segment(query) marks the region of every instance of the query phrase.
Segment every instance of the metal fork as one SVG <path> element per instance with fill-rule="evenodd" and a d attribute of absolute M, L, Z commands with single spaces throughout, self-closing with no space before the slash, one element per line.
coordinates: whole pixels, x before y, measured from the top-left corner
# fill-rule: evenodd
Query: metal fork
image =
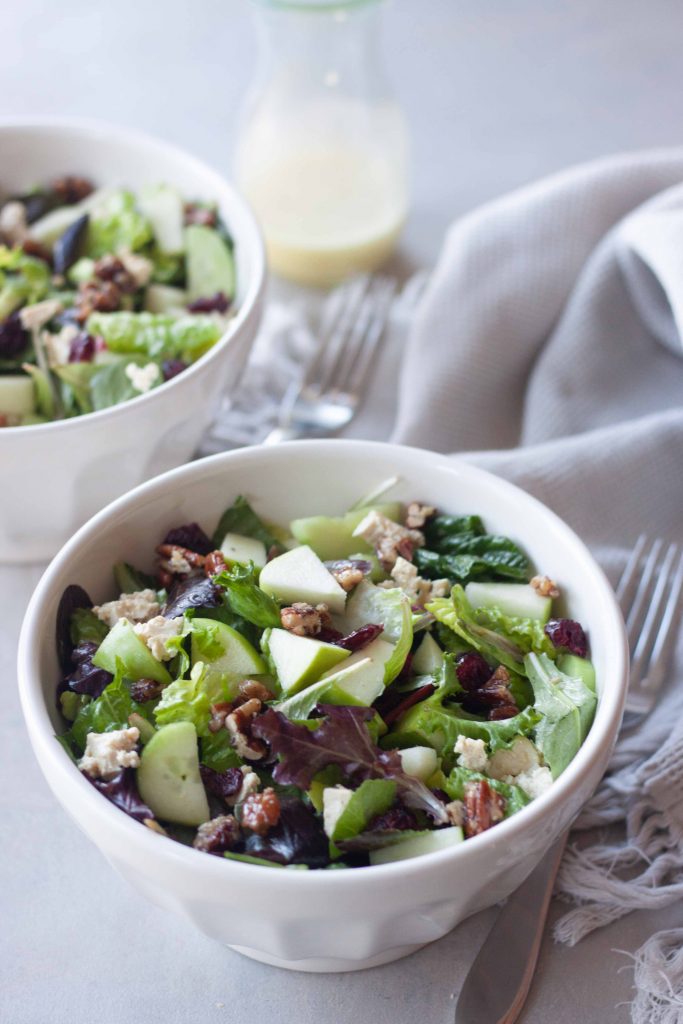
<path fill-rule="evenodd" d="M 568 836 L 568 831 L 554 844 L 531 874 L 503 906 L 465 979 L 456 1005 L 455 1024 L 513 1024 L 523 1007 L 532 982 L 555 881 Z M 641 534 L 623 572 L 616 593 L 625 619 L 631 655 L 631 677 L 623 729 L 630 729 L 652 710 L 666 675 L 682 604 L 683 584 L 683 555 L 676 544 L 666 545 L 661 539 L 650 540 Z"/>
<path fill-rule="evenodd" d="M 386 277 L 364 275 L 338 290 L 321 331 L 321 340 L 317 353 L 302 379 L 293 383 L 285 394 L 279 413 L 277 427 L 263 440 L 265 445 L 298 438 L 321 436 L 335 433 L 348 424 L 358 409 L 366 383 L 385 330 L 396 289 L 395 281 Z"/>

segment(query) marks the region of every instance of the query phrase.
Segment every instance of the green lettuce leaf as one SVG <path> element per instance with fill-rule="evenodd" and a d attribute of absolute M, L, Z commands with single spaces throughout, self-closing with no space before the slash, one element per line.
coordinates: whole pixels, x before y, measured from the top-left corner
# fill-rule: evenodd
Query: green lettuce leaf
<path fill-rule="evenodd" d="M 213 578 L 215 584 L 224 588 L 230 608 L 235 615 L 263 629 L 280 626 L 280 613 L 278 604 L 258 586 L 256 570 L 253 562 L 246 565 L 235 563 L 232 567 Z"/>
<path fill-rule="evenodd" d="M 461 585 L 456 585 L 452 590 L 450 598 L 438 598 L 428 603 L 425 609 L 433 614 L 437 621 L 446 626 L 469 645 L 494 664 L 499 663 L 519 674 L 524 673 L 524 653 L 516 641 L 503 634 L 480 625 Z"/>
<path fill-rule="evenodd" d="M 493 632 L 503 636 L 513 643 L 525 654 L 532 652 L 543 653 L 554 659 L 557 655 L 557 651 L 544 629 L 544 625 L 540 620 L 507 615 L 495 607 L 481 607 L 474 610 L 474 617 L 478 624 Z"/>
<path fill-rule="evenodd" d="M 425 525 L 426 546 L 417 550 L 415 554 L 415 563 L 423 576 L 434 579 L 445 578 L 462 583 L 468 582 L 472 579 L 489 580 L 498 578 L 526 581 L 529 575 L 529 562 L 523 551 L 509 538 L 486 533 L 480 516 L 436 516 Z"/>
<path fill-rule="evenodd" d="M 333 842 L 346 840 L 364 831 L 372 819 L 388 810 L 395 800 L 397 788 L 396 782 L 388 779 L 367 779 L 356 789 L 337 821 L 332 832 L 331 838 Z"/>
<path fill-rule="evenodd" d="M 145 356 L 153 360 L 178 357 L 188 362 L 193 362 L 211 348 L 223 334 L 222 322 L 212 316 L 195 314 L 176 318 L 169 315 L 141 312 L 120 311 L 112 313 L 93 313 L 87 320 L 86 328 L 90 334 L 102 336 L 109 350 L 116 353 Z"/>
<path fill-rule="evenodd" d="M 535 742 L 555 779 L 563 771 L 575 756 L 590 729 L 597 701 L 595 696 L 582 680 L 568 676 L 559 671 L 555 663 L 544 654 L 537 655 L 533 653 L 526 656 L 525 664 L 528 677 L 534 692 L 535 702 L 534 706 L 540 718 L 535 731 Z"/>
<path fill-rule="evenodd" d="M 216 548 L 220 547 L 227 533 L 235 533 L 261 541 L 267 549 L 278 544 L 278 540 L 254 511 L 245 497 L 238 495 L 233 504 L 222 515 L 217 526 L 212 539 Z"/>
<path fill-rule="evenodd" d="M 506 818 L 517 812 L 530 803 L 531 799 L 519 786 L 508 784 L 498 780 L 490 778 L 480 773 L 457 766 L 438 784 L 453 800 L 462 800 L 464 795 L 464 787 L 467 782 L 486 780 L 491 788 L 501 794 L 505 799 L 504 814 Z"/>
<path fill-rule="evenodd" d="M 200 762 L 215 771 L 222 772 L 234 767 L 240 767 L 242 762 L 232 745 L 230 735 L 226 729 L 222 729 L 214 733 L 209 732 L 200 739 Z"/>
<path fill-rule="evenodd" d="M 109 630 L 106 624 L 96 616 L 90 608 L 78 608 L 71 614 L 70 627 L 70 633 L 71 641 L 74 647 L 86 642 L 91 642 L 99 645 L 107 634 Z"/>
<path fill-rule="evenodd" d="M 0 246 L 0 319 L 4 319 L 23 304 L 33 304 L 43 299 L 48 291 L 51 278 L 50 266 L 44 261 L 27 255 L 19 248 L 12 249 L 5 246 Z"/>
<path fill-rule="evenodd" d="M 155 718 L 157 727 L 180 721 L 191 721 L 195 726 L 198 736 L 205 737 L 209 734 L 208 726 L 211 716 L 210 705 L 230 698 L 226 686 L 221 679 L 210 676 L 202 662 L 197 662 L 193 667 L 188 678 L 180 678 L 175 680 L 165 688 L 155 710 Z"/>
<path fill-rule="evenodd" d="M 123 248 L 136 251 L 152 240 L 153 232 L 151 224 L 136 208 L 134 194 L 128 191 L 118 191 L 110 194 L 90 215 L 86 246 L 86 255 L 94 259 L 98 259 L 108 253 L 114 253 Z"/>
<path fill-rule="evenodd" d="M 113 680 L 103 691 L 100 697 L 91 701 L 82 707 L 66 736 L 72 747 L 81 755 L 84 751 L 89 731 L 99 733 L 127 728 L 130 714 L 136 712 L 147 718 L 150 712 L 144 706 L 134 701 L 123 677 L 123 666 L 117 658 L 117 671 Z"/>
<path fill-rule="evenodd" d="M 384 589 L 364 580 L 355 588 L 347 602 L 341 628 L 348 634 L 368 624 L 381 624 L 384 628 L 382 637 L 395 645 L 394 651 L 385 665 L 384 685 L 392 682 L 401 672 L 412 644 L 413 636 L 413 617 L 409 598 L 398 588 Z"/>

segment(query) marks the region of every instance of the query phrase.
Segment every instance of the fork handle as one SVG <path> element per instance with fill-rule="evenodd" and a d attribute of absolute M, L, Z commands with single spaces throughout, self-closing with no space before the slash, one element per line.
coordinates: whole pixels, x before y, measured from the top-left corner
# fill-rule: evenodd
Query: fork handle
<path fill-rule="evenodd" d="M 503 906 L 465 979 L 456 1004 L 455 1024 L 513 1024 L 525 1003 L 533 978 L 555 880 L 568 837 L 566 832 L 550 849 L 525 881 L 514 893 Z"/>
<path fill-rule="evenodd" d="M 301 438 L 301 432 L 292 427 L 276 427 L 266 436 L 261 443 L 266 446 L 278 444 L 287 441 Z"/>

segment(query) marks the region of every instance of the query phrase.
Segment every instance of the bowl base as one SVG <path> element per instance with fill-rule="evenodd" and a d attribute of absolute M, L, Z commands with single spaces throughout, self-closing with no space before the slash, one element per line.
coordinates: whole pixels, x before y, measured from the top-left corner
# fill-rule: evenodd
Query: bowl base
<path fill-rule="evenodd" d="M 383 965 L 407 956 L 422 948 L 424 943 L 410 945 L 398 946 L 361 960 L 357 960 L 329 957 L 316 957 L 297 960 L 287 960 L 247 947 L 229 944 L 228 948 L 242 955 L 259 962 L 287 970 L 314 973 L 339 973 L 364 970 Z"/>

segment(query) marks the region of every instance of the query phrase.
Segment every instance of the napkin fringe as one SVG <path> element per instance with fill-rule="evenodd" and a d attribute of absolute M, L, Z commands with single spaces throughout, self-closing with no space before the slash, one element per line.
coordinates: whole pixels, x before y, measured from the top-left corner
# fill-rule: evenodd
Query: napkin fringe
<path fill-rule="evenodd" d="M 634 983 L 636 995 L 631 1005 L 632 1024 L 680 1024 L 683 1019 L 683 928 L 658 932 L 649 939 L 633 954 L 627 954 L 634 960 Z"/>

